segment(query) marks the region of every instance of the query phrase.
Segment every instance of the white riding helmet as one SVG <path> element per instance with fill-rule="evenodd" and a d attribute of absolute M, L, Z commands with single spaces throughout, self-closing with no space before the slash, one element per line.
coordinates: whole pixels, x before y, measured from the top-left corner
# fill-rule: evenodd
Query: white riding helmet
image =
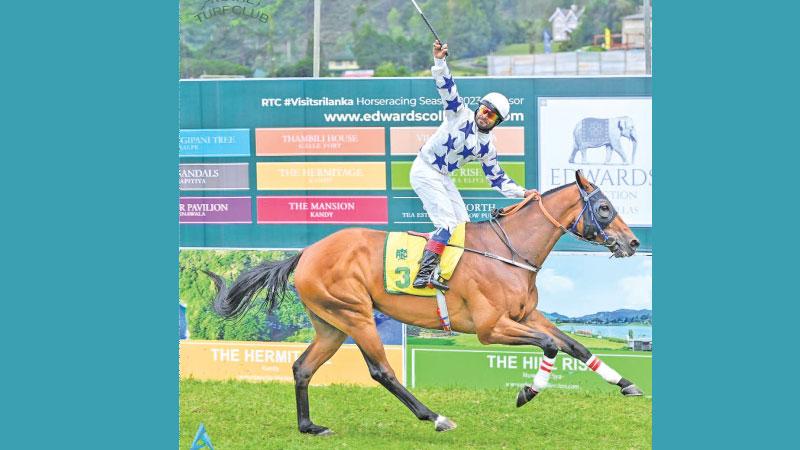
<path fill-rule="evenodd" d="M 499 123 L 508 118 L 510 111 L 510 103 L 505 95 L 495 92 L 491 92 L 482 97 L 479 103 L 483 104 L 492 109 L 501 117 Z"/>

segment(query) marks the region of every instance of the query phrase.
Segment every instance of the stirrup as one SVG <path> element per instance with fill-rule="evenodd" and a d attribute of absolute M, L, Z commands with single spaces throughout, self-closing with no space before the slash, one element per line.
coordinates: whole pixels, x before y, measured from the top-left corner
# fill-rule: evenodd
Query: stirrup
<path fill-rule="evenodd" d="M 440 290 L 444 292 L 445 291 L 449 290 L 449 286 L 439 281 L 440 272 L 440 268 L 438 264 L 432 268 L 431 273 L 426 277 L 428 278 L 424 283 L 426 284 L 418 286 L 419 274 L 417 279 L 413 282 L 413 287 L 419 289 L 426 288 L 432 288 Z"/>
<path fill-rule="evenodd" d="M 448 286 L 434 277 L 431 277 L 428 281 L 428 286 L 442 291 L 446 291 L 449 290 L 449 286 Z"/>
<path fill-rule="evenodd" d="M 431 275 L 428 280 L 424 281 L 424 284 L 420 285 L 416 283 L 411 286 L 418 289 L 431 288 L 438 289 L 444 291 L 450 290 L 448 286 Z"/>
<path fill-rule="evenodd" d="M 449 286 L 446 285 L 444 281 L 440 281 L 441 268 L 438 263 L 434 268 L 434 269 L 428 281 L 430 286 L 443 292 L 449 290 Z"/>

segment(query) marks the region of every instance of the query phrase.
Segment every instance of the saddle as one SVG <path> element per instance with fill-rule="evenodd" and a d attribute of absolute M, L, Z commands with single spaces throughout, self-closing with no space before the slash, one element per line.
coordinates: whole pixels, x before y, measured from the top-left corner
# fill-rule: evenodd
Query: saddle
<path fill-rule="evenodd" d="M 434 288 L 415 289 L 411 284 L 419 270 L 419 264 L 425 245 L 431 234 L 408 231 L 387 233 L 385 244 L 384 267 L 384 286 L 387 293 L 394 294 L 407 294 L 425 297 L 435 297 L 437 292 Z M 460 223 L 452 234 L 449 244 L 442 255 L 440 266 L 441 277 L 446 280 L 450 279 L 465 249 L 451 246 L 450 244 L 460 247 L 464 247 L 465 235 L 465 223 Z"/>

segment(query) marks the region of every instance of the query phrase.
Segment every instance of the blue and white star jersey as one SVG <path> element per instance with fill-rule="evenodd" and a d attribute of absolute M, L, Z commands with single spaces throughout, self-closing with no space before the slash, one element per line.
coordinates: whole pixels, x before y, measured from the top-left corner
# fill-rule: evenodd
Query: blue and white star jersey
<path fill-rule="evenodd" d="M 485 175 L 492 188 L 508 197 L 524 197 L 525 190 L 513 181 L 498 164 L 493 132 L 483 133 L 479 131 L 474 119 L 474 112 L 462 100 L 444 59 L 434 59 L 434 65 L 431 69 L 436 86 L 442 99 L 445 111 L 445 120 L 421 148 L 419 157 L 430 164 L 436 171 L 446 175 L 472 161 L 480 161 Z"/>

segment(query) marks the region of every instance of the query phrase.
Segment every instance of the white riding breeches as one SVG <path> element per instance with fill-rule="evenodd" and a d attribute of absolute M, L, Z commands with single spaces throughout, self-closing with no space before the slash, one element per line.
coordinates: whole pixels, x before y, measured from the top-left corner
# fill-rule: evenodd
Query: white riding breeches
<path fill-rule="evenodd" d="M 412 165 L 410 172 L 410 182 L 413 189 L 422 202 L 425 210 L 436 228 L 444 228 L 452 232 L 459 223 L 470 221 L 464 202 L 458 190 L 449 175 L 443 174 L 436 170 L 418 155 Z"/>

